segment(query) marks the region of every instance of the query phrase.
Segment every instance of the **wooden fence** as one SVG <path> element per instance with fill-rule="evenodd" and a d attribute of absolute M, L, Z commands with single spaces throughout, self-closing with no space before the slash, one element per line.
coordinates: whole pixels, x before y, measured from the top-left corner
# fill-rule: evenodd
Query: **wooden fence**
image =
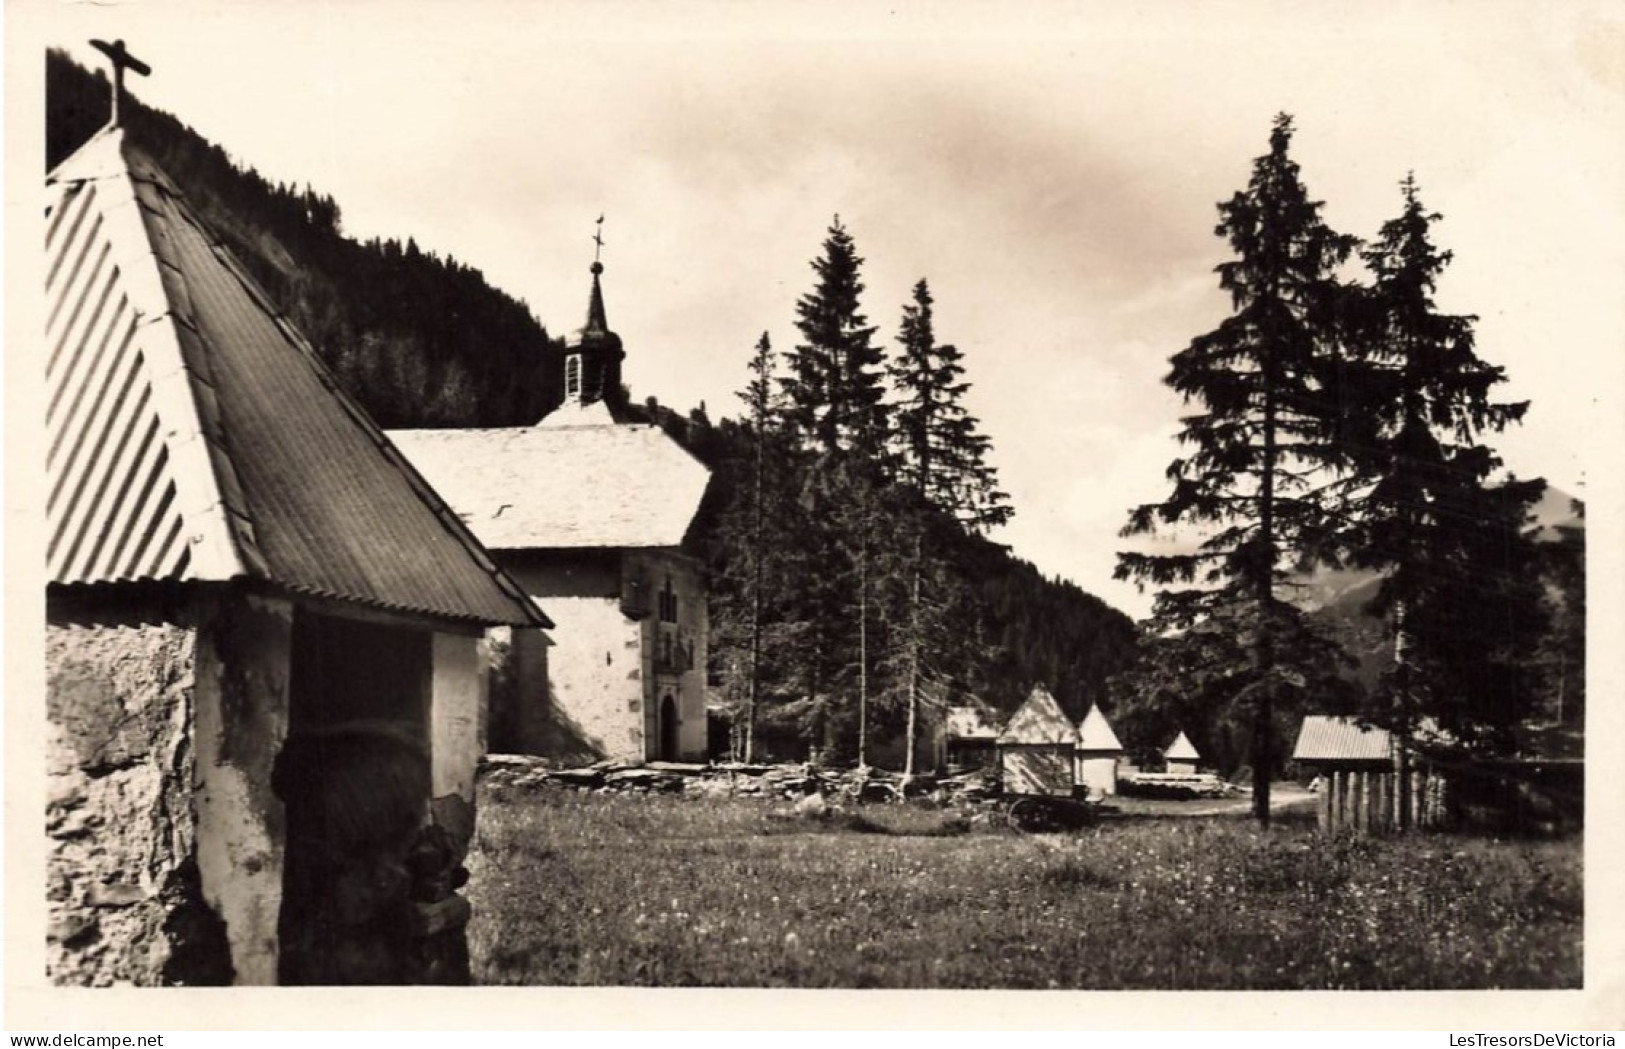
<path fill-rule="evenodd" d="M 1318 823 L 1323 832 L 1351 831 L 1358 833 L 1382 833 L 1398 829 L 1402 824 L 1401 806 L 1403 802 L 1399 774 L 1391 768 L 1369 768 L 1330 768 L 1323 771 Z M 1447 779 L 1439 771 L 1425 766 L 1410 769 L 1410 827 L 1429 828 L 1442 826 L 1447 820 Z"/>

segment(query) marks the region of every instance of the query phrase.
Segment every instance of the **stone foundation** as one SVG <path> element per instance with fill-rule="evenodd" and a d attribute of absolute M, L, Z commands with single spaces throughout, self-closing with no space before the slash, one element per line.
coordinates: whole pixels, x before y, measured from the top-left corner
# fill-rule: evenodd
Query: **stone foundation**
<path fill-rule="evenodd" d="M 198 632 L 189 625 L 106 616 L 92 620 L 48 625 L 47 865 L 49 917 L 46 960 L 49 979 L 62 984 L 104 986 L 120 981 L 140 985 L 228 983 L 233 975 L 222 922 L 202 900 L 196 856 L 196 824 L 190 801 L 197 770 L 191 742 Z"/>

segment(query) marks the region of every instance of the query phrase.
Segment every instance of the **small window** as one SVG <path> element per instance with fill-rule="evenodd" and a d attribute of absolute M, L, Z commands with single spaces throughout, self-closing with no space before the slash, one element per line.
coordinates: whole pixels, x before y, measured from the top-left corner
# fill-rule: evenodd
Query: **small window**
<path fill-rule="evenodd" d="M 565 371 L 565 393 L 567 398 L 579 398 L 581 394 L 581 359 L 579 354 L 572 354 L 567 357 Z"/>
<path fill-rule="evenodd" d="M 662 622 L 673 623 L 677 622 L 678 614 L 678 600 L 673 588 L 669 575 L 665 580 L 662 590 L 659 596 L 659 617 Z"/>

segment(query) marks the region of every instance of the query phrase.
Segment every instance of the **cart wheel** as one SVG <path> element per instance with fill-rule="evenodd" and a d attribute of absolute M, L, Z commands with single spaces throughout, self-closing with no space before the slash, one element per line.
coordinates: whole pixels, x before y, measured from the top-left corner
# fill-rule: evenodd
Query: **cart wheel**
<path fill-rule="evenodd" d="M 1007 823 L 1014 830 L 1025 833 L 1040 831 L 1047 822 L 1047 813 L 1042 801 L 1032 797 L 1022 797 L 1014 801 L 1007 811 Z"/>

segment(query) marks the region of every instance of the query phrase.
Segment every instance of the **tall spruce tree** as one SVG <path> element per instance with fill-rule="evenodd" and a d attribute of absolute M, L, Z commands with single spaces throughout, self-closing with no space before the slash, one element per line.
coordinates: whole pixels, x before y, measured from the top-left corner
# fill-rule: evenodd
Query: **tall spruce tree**
<path fill-rule="evenodd" d="M 1290 692 L 1302 693 L 1308 681 L 1284 641 L 1307 630 L 1301 611 L 1284 598 L 1291 571 L 1325 551 L 1337 532 L 1337 503 L 1347 489 L 1348 458 L 1342 447 L 1339 396 L 1338 318 L 1346 292 L 1334 274 L 1355 248 L 1355 239 L 1332 231 L 1321 218 L 1321 203 L 1310 199 L 1289 150 L 1294 124 L 1285 113 L 1274 119 L 1269 152 L 1255 161 L 1248 187 L 1220 205 L 1216 234 L 1227 240 L 1236 257 L 1217 266 L 1221 286 L 1231 297 L 1233 315 L 1173 356 L 1166 382 L 1199 410 L 1184 417 L 1179 440 L 1191 452 L 1167 468 L 1173 490 L 1165 501 L 1133 509 L 1124 535 L 1152 532 L 1160 523 L 1193 525 L 1205 536 L 1195 552 L 1173 555 L 1120 553 L 1116 575 L 1162 586 L 1154 608 L 1164 630 L 1187 630 L 1215 615 L 1235 616 L 1250 662 L 1231 678 L 1251 712 L 1254 816 L 1267 826 L 1276 746 L 1272 711 Z"/>
<path fill-rule="evenodd" d="M 1421 717 L 1430 717 L 1457 742 L 1483 750 L 1509 746 L 1511 730 L 1535 696 L 1526 665 L 1541 631 L 1541 586 L 1534 543 L 1524 535 L 1530 508 L 1545 490 L 1543 480 L 1490 483 L 1502 460 L 1481 439 L 1520 421 L 1528 404 L 1495 402 L 1491 391 L 1505 380 L 1504 370 L 1477 357 L 1473 332 L 1474 316 L 1441 314 L 1432 296 L 1451 255 L 1432 244 L 1431 229 L 1441 216 L 1424 208 L 1413 176 L 1401 182 L 1404 207 L 1361 254 L 1374 279 L 1352 314 L 1362 359 L 1358 419 L 1370 429 L 1361 444 L 1371 482 L 1362 502 L 1357 562 L 1383 574 L 1369 612 L 1385 617 L 1395 652 L 1374 718 L 1409 738 Z"/>
<path fill-rule="evenodd" d="M 869 325 L 860 307 L 862 258 L 858 255 L 853 241 L 837 214 L 823 244 L 823 255 L 811 262 L 818 279 L 813 291 L 798 300 L 796 326 L 802 340 L 789 356 L 790 374 L 785 386 L 790 415 L 806 442 L 825 452 L 847 450 L 873 456 L 884 435 L 883 349 L 873 343 L 874 327 Z"/>
<path fill-rule="evenodd" d="M 1012 512 L 986 456 L 991 444 L 962 403 L 968 389 L 959 349 L 935 340 L 933 300 L 927 281 L 922 278 L 913 289 L 912 302 L 904 306 L 898 342 L 902 348 L 888 368 L 897 399 L 893 414 L 894 455 L 905 534 L 902 579 L 906 587 L 894 653 L 906 710 L 905 780 L 913 776 L 922 701 L 940 695 L 950 680 L 968 671 L 960 657 L 972 655 L 961 631 L 953 629 L 967 617 L 955 614 L 968 599 L 968 589 L 950 566 L 953 525 L 978 534 L 1009 519 Z"/>
<path fill-rule="evenodd" d="M 784 383 L 787 418 L 810 460 L 803 478 L 802 514 L 794 537 L 803 571 L 799 605 L 809 626 L 806 637 L 808 700 L 819 744 L 827 749 L 835 743 L 836 719 L 831 717 L 830 699 L 843 678 L 855 678 L 859 763 L 865 760 L 871 660 L 870 632 L 874 625 L 875 595 L 880 579 L 883 501 L 889 476 L 885 459 L 888 421 L 884 398 L 884 350 L 873 342 L 874 329 L 861 311 L 861 262 L 852 238 L 836 215 L 824 241 L 822 255 L 811 263 L 817 278 L 814 290 L 798 299 L 796 327 L 802 339 L 788 356 L 789 374 Z"/>

